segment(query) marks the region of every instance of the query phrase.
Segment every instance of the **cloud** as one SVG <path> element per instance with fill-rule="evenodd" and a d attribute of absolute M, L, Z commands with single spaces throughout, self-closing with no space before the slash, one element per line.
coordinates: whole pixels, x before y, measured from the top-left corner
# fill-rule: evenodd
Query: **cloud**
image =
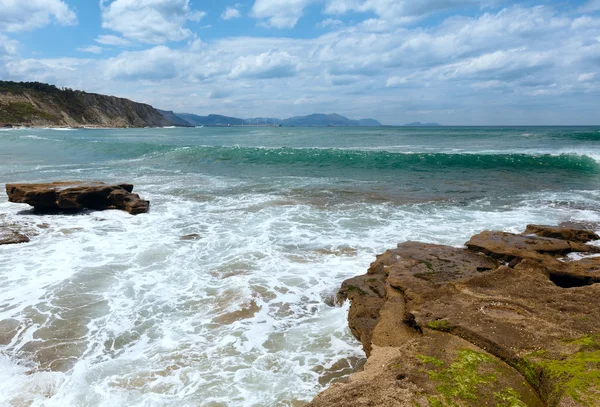
<path fill-rule="evenodd" d="M 296 59 L 286 52 L 268 50 L 270 51 L 254 56 L 239 57 L 236 61 L 229 75 L 230 79 L 245 78 L 250 78 L 267 79 L 280 78 L 294 76 L 297 71 Z"/>
<path fill-rule="evenodd" d="M 18 42 L 10 39 L 4 35 L 0 33 L 0 57 L 7 56 L 13 56 L 17 55 Z"/>
<path fill-rule="evenodd" d="M 343 22 L 342 21 L 337 19 L 327 18 L 316 25 L 321 28 L 336 27 L 342 26 Z"/>
<path fill-rule="evenodd" d="M 398 77 L 400 76 L 392 76 L 394 77 L 389 77 L 386 82 L 386 87 L 390 88 L 399 87 L 406 85 L 409 81 L 410 80 L 408 76 Z"/>
<path fill-rule="evenodd" d="M 309 5 L 313 0 L 256 0 L 253 6 L 251 15 L 256 18 L 265 20 L 265 26 L 283 29 L 284 28 L 293 28 L 303 14 L 305 7 Z"/>
<path fill-rule="evenodd" d="M 117 36 L 111 35 L 99 35 L 95 40 L 96 42 L 104 45 L 121 46 L 129 46 L 131 45 L 131 41 L 125 39 Z"/>
<path fill-rule="evenodd" d="M 326 0 L 325 13 L 341 15 L 350 12 L 375 13 L 381 20 L 390 20 L 396 23 L 410 23 L 435 13 L 454 8 L 473 6 L 482 7 L 493 2 L 489 0 L 421 0 L 417 1 L 413 0 Z"/>
<path fill-rule="evenodd" d="M 92 45 L 88 46 L 77 48 L 77 51 L 91 53 L 98 54 L 102 53 L 104 49 L 102 47 L 95 45 Z"/>
<path fill-rule="evenodd" d="M 106 73 L 110 79 L 123 80 L 139 80 L 158 81 L 175 78 L 179 75 L 178 63 L 180 60 L 177 52 L 163 45 L 139 52 L 124 52 L 114 58 L 109 59 L 106 64 L 107 66 Z"/>
<path fill-rule="evenodd" d="M 600 0 L 589 0 L 588 2 L 579 8 L 579 11 L 583 13 L 594 12 L 600 10 Z"/>
<path fill-rule="evenodd" d="M 118 32 L 128 39 L 151 44 L 162 44 L 172 41 L 183 41 L 194 37 L 192 31 L 183 27 L 187 21 L 199 21 L 205 16 L 205 12 L 190 10 L 190 0 L 101 0 L 102 27 Z"/>
<path fill-rule="evenodd" d="M 234 6 L 230 6 L 225 9 L 221 16 L 221 19 L 225 20 L 229 20 L 239 18 L 241 17 L 241 13 L 239 9 L 239 5 L 237 4 Z"/>
<path fill-rule="evenodd" d="M 73 25 L 77 23 L 77 19 L 76 15 L 69 7 L 66 3 L 60 0 L 29 0 L 25 1 L 17 0 L 2 0 L 0 3 L 0 32 L 13 32 L 30 31 L 34 29 L 43 27 L 53 22 L 63 25 Z"/>
<path fill-rule="evenodd" d="M 588 73 L 584 73 L 579 75 L 577 80 L 580 82 L 585 82 L 593 80 L 596 76 L 596 72 L 590 72 Z"/>

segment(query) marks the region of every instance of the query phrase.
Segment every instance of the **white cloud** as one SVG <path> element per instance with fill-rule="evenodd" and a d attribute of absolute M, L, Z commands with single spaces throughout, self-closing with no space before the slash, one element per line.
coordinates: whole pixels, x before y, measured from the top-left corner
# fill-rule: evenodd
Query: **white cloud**
<path fill-rule="evenodd" d="M 389 77 L 386 82 L 386 87 L 391 88 L 396 87 L 400 87 L 409 83 L 409 77 L 405 76 L 401 77 L 397 76 L 392 76 L 394 77 Z"/>
<path fill-rule="evenodd" d="M 265 25 L 276 28 L 293 28 L 301 17 L 306 6 L 308 6 L 313 0 L 256 0 L 252 9 L 252 16 L 266 21 Z"/>
<path fill-rule="evenodd" d="M 112 58 L 107 61 L 107 66 L 106 73 L 110 79 L 125 80 L 141 80 L 158 81 L 176 78 L 179 74 L 178 64 L 180 60 L 178 53 L 165 46 L 161 45 L 150 49 L 138 52 L 124 52 L 115 58 Z"/>
<path fill-rule="evenodd" d="M 225 9 L 221 16 L 221 19 L 225 20 L 229 20 L 239 18 L 241 17 L 241 13 L 239 9 L 239 5 L 236 4 L 235 6 L 230 6 Z"/>
<path fill-rule="evenodd" d="M 342 21 L 338 19 L 327 18 L 319 23 L 317 26 L 322 28 L 335 27 L 333 28 L 338 27 L 343 25 Z"/>
<path fill-rule="evenodd" d="M 13 32 L 28 31 L 45 26 L 53 21 L 59 24 L 66 25 L 73 25 L 77 23 L 77 19 L 76 15 L 69 7 L 66 3 L 60 0 L 29 0 L 25 1 L 19 0 L 0 0 L 0 31 L 9 32 Z"/>
<path fill-rule="evenodd" d="M 7 56 L 12 56 L 17 55 L 18 42 L 10 39 L 4 35 L 0 33 L 0 57 Z"/>
<path fill-rule="evenodd" d="M 99 46 L 95 45 L 92 45 L 88 46 L 77 48 L 77 51 L 89 53 L 99 54 L 103 52 L 103 48 Z"/>
<path fill-rule="evenodd" d="M 584 13 L 597 11 L 600 10 L 600 0 L 589 0 L 587 3 L 580 7 L 579 11 Z"/>
<path fill-rule="evenodd" d="M 236 60 L 229 76 L 230 79 L 245 78 L 250 78 L 269 79 L 287 77 L 295 75 L 297 71 L 297 63 L 294 57 L 286 52 L 268 50 L 270 51 L 254 56 L 248 56 L 240 57 Z"/>
<path fill-rule="evenodd" d="M 584 73 L 579 75 L 577 80 L 580 82 L 585 82 L 590 81 L 594 79 L 596 75 L 596 72 L 591 72 L 587 73 Z"/>
<path fill-rule="evenodd" d="M 161 44 L 171 41 L 182 41 L 195 37 L 191 30 L 183 28 L 187 21 L 199 21 L 205 16 L 205 12 L 190 10 L 190 0 L 101 0 L 102 27 L 121 33 L 126 38 L 144 43 Z"/>
<path fill-rule="evenodd" d="M 326 0 L 325 12 L 332 14 L 344 14 L 351 11 L 358 12 L 372 12 L 378 15 L 381 20 L 392 20 L 397 23 L 408 23 L 435 13 L 449 9 L 467 6 L 484 6 L 492 2 L 488 0 L 383 0 Z"/>
<path fill-rule="evenodd" d="M 131 41 L 125 39 L 117 36 L 111 35 L 100 35 L 94 40 L 97 42 L 104 45 L 121 46 L 129 46 L 131 45 Z"/>

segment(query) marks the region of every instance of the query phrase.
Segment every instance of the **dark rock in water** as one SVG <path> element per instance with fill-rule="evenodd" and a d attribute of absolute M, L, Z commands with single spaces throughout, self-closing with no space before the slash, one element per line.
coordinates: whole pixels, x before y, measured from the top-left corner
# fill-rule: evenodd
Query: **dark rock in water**
<path fill-rule="evenodd" d="M 0 128 L 13 128 L 13 125 L 9 124 L 0 124 Z"/>
<path fill-rule="evenodd" d="M 149 212 L 149 201 L 142 200 L 138 195 L 132 193 L 133 185 L 127 184 L 110 185 L 100 182 L 90 182 L 76 181 L 74 182 L 61 182 L 34 184 L 6 184 L 6 190 L 10 202 L 29 204 L 39 211 L 69 211 L 87 209 L 97 210 L 114 209 L 124 210 L 134 215 Z"/>
<path fill-rule="evenodd" d="M 598 248 L 582 243 L 597 238 L 593 233 L 577 229 L 529 226 L 524 235 L 496 232 L 484 232 L 472 237 L 466 249 L 410 242 L 404 243 L 378 257 L 366 274 L 343 282 L 339 294 L 341 299 L 348 298 L 351 302 L 348 320 L 352 332 L 362 343 L 369 358 L 364 371 L 353 375 L 347 384 L 335 384 L 317 397 L 309 406 L 444 406 L 563 406 L 600 406 L 600 257 L 585 257 L 585 253 L 596 253 Z"/>
<path fill-rule="evenodd" d="M 528 225 L 523 235 L 535 235 L 543 237 L 555 238 L 577 242 L 581 242 L 585 243 L 600 239 L 600 237 L 594 231 L 565 227 L 557 227 L 538 225 Z"/>
<path fill-rule="evenodd" d="M 190 234 L 188 235 L 182 236 L 181 235 L 180 240 L 185 241 L 197 240 L 201 238 L 202 237 L 198 234 Z"/>
<path fill-rule="evenodd" d="M 29 237 L 9 228 L 5 227 L 0 227 L 0 245 L 16 244 L 25 243 L 30 241 Z"/>

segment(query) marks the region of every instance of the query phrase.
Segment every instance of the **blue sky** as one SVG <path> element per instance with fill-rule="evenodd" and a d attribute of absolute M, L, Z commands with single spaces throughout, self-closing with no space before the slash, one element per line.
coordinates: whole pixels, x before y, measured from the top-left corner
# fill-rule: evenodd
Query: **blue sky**
<path fill-rule="evenodd" d="M 267 116 L 284 117 L 321 112 L 343 114 L 352 118 L 373 117 L 387 124 L 423 121 L 472 125 L 531 124 L 600 124 L 600 0 L 571 1 L 437 0 L 241 0 L 235 1 L 143 0 L 0 0 L 0 79 L 49 82 L 62 86 L 125 97 L 164 109 L 201 114 L 217 113 L 241 117 Z"/>

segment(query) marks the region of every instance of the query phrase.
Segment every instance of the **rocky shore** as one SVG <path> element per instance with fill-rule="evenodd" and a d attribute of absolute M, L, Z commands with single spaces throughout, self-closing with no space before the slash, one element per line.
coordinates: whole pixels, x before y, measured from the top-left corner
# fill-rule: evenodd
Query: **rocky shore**
<path fill-rule="evenodd" d="M 600 405 L 600 286 L 600 248 L 588 243 L 600 237 L 591 231 L 573 228 L 529 225 L 523 234 L 486 231 L 474 236 L 461 248 L 411 242 L 405 242 L 377 257 L 367 274 L 344 281 L 338 295 L 340 301 L 351 300 L 348 322 L 353 334 L 361 341 L 368 360 L 363 370 L 351 376 L 347 383 L 334 384 L 309 403 L 313 407 L 338 406 L 428 406 L 567 407 Z"/>

